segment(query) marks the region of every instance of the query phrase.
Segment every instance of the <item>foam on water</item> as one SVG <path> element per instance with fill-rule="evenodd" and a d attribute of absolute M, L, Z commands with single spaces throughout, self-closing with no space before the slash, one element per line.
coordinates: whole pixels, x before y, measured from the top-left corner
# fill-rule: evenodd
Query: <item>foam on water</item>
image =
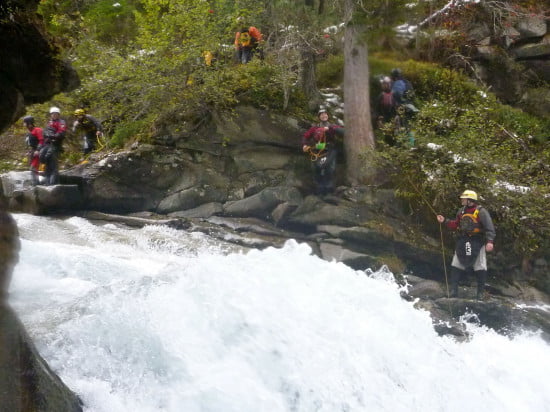
<path fill-rule="evenodd" d="M 340 263 L 322 261 L 313 255 L 309 246 L 289 240 L 283 248 L 227 254 L 229 248 L 203 235 L 157 227 L 130 229 L 113 225 L 97 226 L 77 217 L 61 221 L 16 214 L 22 237 L 21 260 L 15 271 L 10 298 L 46 360 L 83 399 L 89 412 L 164 411 L 331 411 L 547 411 L 550 404 L 550 388 L 547 377 L 550 366 L 550 348 L 537 335 L 523 334 L 511 339 L 469 324 L 473 338 L 465 344 L 435 334 L 428 313 L 417 310 L 400 298 L 398 287 L 381 272 L 369 277 Z"/>

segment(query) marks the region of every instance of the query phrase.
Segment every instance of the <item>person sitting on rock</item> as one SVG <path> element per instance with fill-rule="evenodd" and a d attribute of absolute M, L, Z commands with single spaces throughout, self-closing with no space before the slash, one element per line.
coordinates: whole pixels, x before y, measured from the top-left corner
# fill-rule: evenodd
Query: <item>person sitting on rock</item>
<path fill-rule="evenodd" d="M 325 109 L 321 109 L 318 113 L 319 122 L 306 131 L 302 139 L 302 150 L 310 155 L 316 188 L 315 193 L 319 195 L 325 195 L 334 192 L 334 177 L 336 169 L 337 154 L 336 137 L 344 135 L 344 130 L 341 126 L 329 123 L 329 112 Z"/>
<path fill-rule="evenodd" d="M 27 128 L 28 132 L 26 136 L 26 142 L 29 148 L 28 157 L 30 168 L 32 185 L 37 185 L 39 182 L 39 171 L 40 163 L 39 156 L 40 150 L 44 144 L 43 132 L 42 128 L 36 127 L 34 123 L 34 117 L 30 116 L 26 116 L 23 120 L 24 126 Z"/>
<path fill-rule="evenodd" d="M 77 118 L 73 124 L 73 132 L 81 131 L 83 134 L 83 154 L 85 155 L 95 150 L 95 143 L 96 139 L 101 137 L 103 133 L 101 122 L 92 116 L 87 114 L 84 109 L 80 108 L 75 110 L 74 114 Z"/>

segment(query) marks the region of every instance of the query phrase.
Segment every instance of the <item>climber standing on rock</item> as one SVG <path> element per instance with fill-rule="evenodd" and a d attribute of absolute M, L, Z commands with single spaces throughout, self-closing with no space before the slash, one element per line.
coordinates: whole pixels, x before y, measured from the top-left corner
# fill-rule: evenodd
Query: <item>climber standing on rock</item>
<path fill-rule="evenodd" d="M 458 236 L 451 266 L 451 297 L 458 297 L 458 288 L 459 278 L 468 270 L 473 270 L 477 278 L 477 299 L 482 300 L 484 296 L 484 291 L 487 274 L 487 267 L 486 252 L 493 252 L 493 244 L 496 233 L 490 214 L 484 207 L 478 204 L 478 194 L 471 190 L 465 190 L 460 196 L 462 206 L 458 211 L 455 218 L 451 220 L 441 215 L 437 215 L 437 221 L 445 224 L 448 228 L 457 232 Z"/>
<path fill-rule="evenodd" d="M 74 114 L 76 118 L 75 122 L 73 124 L 73 132 L 79 132 L 83 133 L 82 140 L 83 138 L 83 154 L 85 155 L 95 150 L 95 140 L 103 136 L 103 129 L 100 121 L 92 116 L 86 113 L 84 109 L 80 108 L 75 110 Z"/>
<path fill-rule="evenodd" d="M 334 177 L 336 169 L 337 156 L 336 137 L 345 135 L 343 127 L 329 122 L 329 112 L 325 109 L 321 109 L 318 113 L 319 122 L 306 131 L 302 139 L 302 150 L 310 155 L 316 186 L 316 194 L 321 195 L 325 195 L 333 192 L 335 188 L 334 181 Z"/>
<path fill-rule="evenodd" d="M 26 136 L 26 143 L 29 148 L 28 157 L 30 166 L 31 178 L 32 185 L 37 185 L 39 182 L 39 167 L 40 163 L 39 158 L 39 153 L 44 143 L 43 132 L 42 128 L 35 126 L 34 116 L 26 116 L 23 120 L 24 126 L 27 128 L 28 132 Z"/>
<path fill-rule="evenodd" d="M 63 151 L 62 145 L 66 132 L 66 121 L 60 118 L 60 109 L 56 107 L 50 107 L 50 118 L 44 131 L 44 146 L 40 152 L 40 162 L 45 164 L 45 175 L 46 179 L 45 184 L 50 185 L 59 184 L 59 179 L 58 160 L 59 156 Z"/>

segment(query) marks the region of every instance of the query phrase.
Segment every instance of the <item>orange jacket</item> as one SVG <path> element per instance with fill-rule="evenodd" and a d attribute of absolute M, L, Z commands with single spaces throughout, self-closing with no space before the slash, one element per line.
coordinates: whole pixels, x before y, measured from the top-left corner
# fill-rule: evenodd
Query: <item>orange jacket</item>
<path fill-rule="evenodd" d="M 262 35 L 260 31 L 252 25 L 248 30 L 249 33 L 252 38 L 258 43 L 262 42 Z M 240 31 L 237 31 L 235 35 L 235 39 L 234 43 L 236 50 L 237 48 L 238 50 L 239 46 Z"/>

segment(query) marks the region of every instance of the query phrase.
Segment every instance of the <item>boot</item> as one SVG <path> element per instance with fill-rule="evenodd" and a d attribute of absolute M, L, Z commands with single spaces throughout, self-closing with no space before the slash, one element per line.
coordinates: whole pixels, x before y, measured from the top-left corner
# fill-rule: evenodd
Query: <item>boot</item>
<path fill-rule="evenodd" d="M 474 272 L 476 276 L 477 280 L 477 289 L 476 300 L 484 300 L 485 284 L 487 275 L 487 271 L 485 270 L 479 270 L 481 271 L 476 271 Z"/>
<path fill-rule="evenodd" d="M 454 298 L 458 297 L 458 286 L 459 280 L 463 271 L 453 266 L 452 268 L 451 266 L 451 292 L 450 297 Z"/>

